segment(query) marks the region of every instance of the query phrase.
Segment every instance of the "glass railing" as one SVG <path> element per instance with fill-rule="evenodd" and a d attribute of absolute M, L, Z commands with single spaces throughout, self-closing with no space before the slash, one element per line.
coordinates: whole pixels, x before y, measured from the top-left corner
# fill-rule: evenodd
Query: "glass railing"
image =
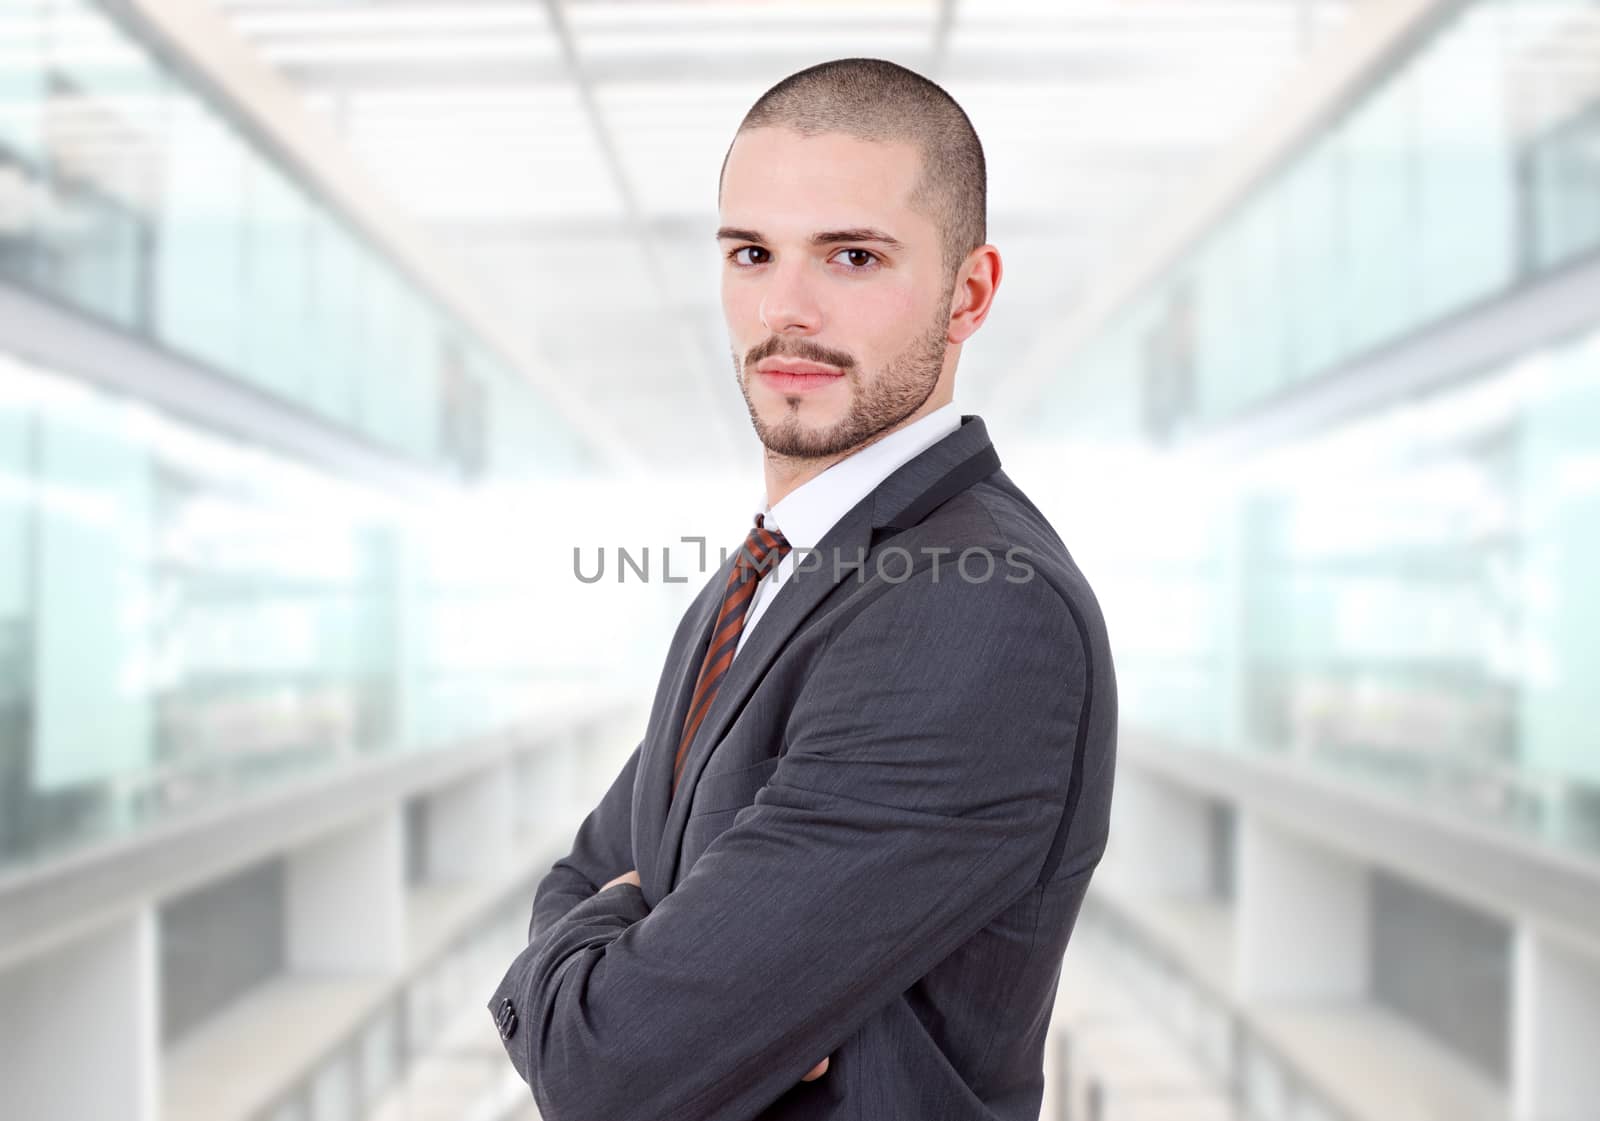
<path fill-rule="evenodd" d="M 1271 753 L 1482 825 L 1494 823 L 1572 850 L 1600 855 L 1600 701 L 1592 670 L 1600 656 L 1600 595 L 1592 574 L 1600 546 L 1600 329 L 1421 399 L 1399 404 L 1322 437 L 1222 467 L 1157 455 L 1120 475 L 1114 508 L 1073 518 L 1113 632 L 1125 727 L 1170 744 Z"/>
<path fill-rule="evenodd" d="M 464 1116 L 498 1117 L 507 1114 L 507 1065 L 498 1039 L 484 1026 L 481 994 L 493 991 L 506 964 L 526 946 L 527 904 L 534 886 L 528 884 L 410 980 L 365 1019 L 339 1047 L 319 1061 L 315 1069 L 253 1116 L 252 1121 L 400 1121 L 438 1107 L 439 1085 L 448 1083 L 453 1110 Z M 529 1102 L 527 1088 L 518 1081 L 514 1105 Z"/>
<path fill-rule="evenodd" d="M 591 649 L 553 655 L 545 636 L 588 608 L 551 581 L 571 546 L 544 541 L 536 524 L 511 526 L 505 514 L 537 496 L 533 491 L 502 497 L 444 490 L 441 501 L 362 483 L 222 437 L 129 400 L 27 365 L 0 352 L 0 866 L 41 857 L 92 840 L 125 835 L 176 814 L 361 757 L 455 744 L 516 725 L 556 691 L 575 694 L 595 678 Z"/>
<path fill-rule="evenodd" d="M 116 7 L 87 0 L 8 0 L 0 9 L 0 279 L 42 293 L 412 459 L 472 478 L 488 472 L 583 470 L 589 453 L 528 381 L 436 302 L 424 286 L 403 271 L 207 91 L 202 82 L 117 18 Z"/>
<path fill-rule="evenodd" d="M 1227 993 L 1198 978 L 1135 921 L 1093 894 L 1086 903 L 1074 937 L 1074 951 L 1092 953 L 1116 977 L 1198 1063 L 1223 1086 L 1240 1121 L 1356 1121 L 1355 1117 L 1331 1101 L 1311 1077 L 1257 1030 L 1238 1003 Z M 1100 1085 L 1091 1087 L 1091 1114 L 1106 1121 L 1152 1115 L 1179 1116 L 1185 1103 L 1157 1094 Z"/>

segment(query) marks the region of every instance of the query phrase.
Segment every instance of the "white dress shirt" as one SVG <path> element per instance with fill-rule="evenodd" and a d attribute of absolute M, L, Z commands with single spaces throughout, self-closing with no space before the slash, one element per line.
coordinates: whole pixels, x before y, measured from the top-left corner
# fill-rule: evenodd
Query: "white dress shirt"
<path fill-rule="evenodd" d="M 768 605 L 792 573 L 801 550 L 814 549 L 838 520 L 896 469 L 961 426 L 961 413 L 952 401 L 832 465 L 769 507 L 763 492 L 746 528 L 753 528 L 755 513 L 765 514 L 763 526 L 781 531 L 792 549 L 775 568 L 764 574 L 757 584 L 735 652 L 735 660 Z"/>

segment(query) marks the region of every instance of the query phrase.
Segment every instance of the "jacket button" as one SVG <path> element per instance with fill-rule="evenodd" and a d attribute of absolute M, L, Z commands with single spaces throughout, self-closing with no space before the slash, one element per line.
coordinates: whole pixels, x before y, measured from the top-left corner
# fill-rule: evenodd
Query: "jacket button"
<path fill-rule="evenodd" d="M 517 1025 L 517 1016 L 514 1008 L 509 998 L 503 998 L 496 1016 L 496 1023 L 502 1040 L 509 1040 L 515 1032 Z"/>

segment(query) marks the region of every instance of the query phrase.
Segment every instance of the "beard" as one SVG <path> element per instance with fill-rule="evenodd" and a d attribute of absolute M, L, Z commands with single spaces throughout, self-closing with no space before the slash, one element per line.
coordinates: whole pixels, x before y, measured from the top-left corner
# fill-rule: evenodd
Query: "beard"
<path fill-rule="evenodd" d="M 756 348 L 743 366 L 735 353 L 733 357 L 736 379 L 758 438 L 771 454 L 798 459 L 819 459 L 840 456 L 859 447 L 908 418 L 927 401 L 938 383 L 947 349 L 946 337 L 948 296 L 937 305 L 939 314 L 933 324 L 880 370 L 877 376 L 863 386 L 858 367 L 847 355 L 827 350 L 805 340 L 796 340 L 787 347 L 774 338 Z M 800 418 L 798 404 L 793 404 L 774 425 L 764 422 L 752 401 L 744 371 L 763 359 L 777 354 L 838 366 L 849 384 L 851 401 L 843 418 L 820 430 L 807 426 Z"/>

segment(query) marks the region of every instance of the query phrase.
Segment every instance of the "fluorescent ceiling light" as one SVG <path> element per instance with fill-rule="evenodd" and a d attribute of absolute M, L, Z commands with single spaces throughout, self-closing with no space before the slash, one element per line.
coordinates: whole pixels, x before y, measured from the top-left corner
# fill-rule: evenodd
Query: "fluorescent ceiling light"
<path fill-rule="evenodd" d="M 966 51 L 1035 56 L 1052 53 L 1067 55 L 1114 52 L 1160 60 L 1164 65 L 1180 58 L 1195 68 L 1231 69 L 1241 64 L 1257 66 L 1299 56 L 1301 48 L 1299 35 L 1290 28 L 1249 32 L 1221 29 L 1187 32 L 1149 31 L 1125 25 L 1121 27 L 1064 30 L 1042 29 L 954 29 L 949 48 L 954 55 Z"/>
<path fill-rule="evenodd" d="M 443 106 L 471 110 L 483 107 L 524 107 L 531 111 L 578 111 L 581 107 L 581 101 L 576 90 L 569 87 L 532 87 L 497 84 L 475 87 L 453 85 L 443 89 L 374 90 L 350 94 L 346 100 L 349 105 L 358 110 L 408 111 Z"/>
<path fill-rule="evenodd" d="M 636 27 L 643 18 L 659 24 L 699 28 L 718 24 L 767 25 L 780 24 L 815 25 L 823 21 L 835 26 L 868 23 L 924 23 L 931 26 L 937 11 L 935 0 L 905 0 L 899 3 L 831 2 L 744 4 L 739 5 L 673 2 L 658 2 L 647 5 L 601 1 L 567 6 L 567 17 L 575 30 L 605 27 Z"/>
<path fill-rule="evenodd" d="M 748 103 L 764 88 L 760 82 L 707 80 L 697 76 L 691 79 L 675 80 L 669 84 L 653 81 L 609 80 L 595 92 L 600 103 L 607 106 L 633 101 L 656 104 L 678 102 L 716 104 L 722 102 Z"/>
<path fill-rule="evenodd" d="M 1139 4 L 1122 0 L 1034 0 L 1030 3 L 1019 3 L 1012 0 L 986 0 L 982 3 L 964 3 L 957 8 L 955 25 L 959 28 L 1006 24 L 1022 29 L 1053 24 L 1113 24 L 1167 27 L 1193 24 L 1240 27 L 1271 22 L 1298 24 L 1302 18 L 1343 19 L 1347 2 L 1317 3 L 1313 0 L 1303 4 L 1263 3 L 1258 0 L 1211 0 L 1202 4 L 1191 0 L 1143 0 Z"/>
<path fill-rule="evenodd" d="M 399 31 L 444 31 L 449 32 L 495 30 L 549 31 L 549 22 L 544 8 L 531 4 L 478 6 L 468 3 L 431 6 L 391 4 L 362 8 L 315 8 L 237 13 L 231 20 L 241 32 L 251 36 L 293 35 L 306 33 L 353 32 L 376 36 Z"/>
<path fill-rule="evenodd" d="M 808 28 L 803 33 L 789 34 L 768 43 L 753 42 L 748 32 L 714 32 L 680 36 L 639 34 L 609 34 L 582 37 L 580 52 L 584 58 L 604 58 L 622 56 L 659 56 L 676 55 L 692 61 L 716 54 L 821 54 L 841 52 L 862 53 L 927 50 L 932 44 L 927 30 L 894 31 L 865 36 L 857 30 Z"/>
<path fill-rule="evenodd" d="M 552 63 L 560 58 L 559 46 L 549 35 L 508 35 L 504 36 L 445 36 L 400 42 L 328 42 L 266 43 L 259 46 L 262 56 L 274 63 L 399 62 L 462 61 L 515 58 Z"/>

